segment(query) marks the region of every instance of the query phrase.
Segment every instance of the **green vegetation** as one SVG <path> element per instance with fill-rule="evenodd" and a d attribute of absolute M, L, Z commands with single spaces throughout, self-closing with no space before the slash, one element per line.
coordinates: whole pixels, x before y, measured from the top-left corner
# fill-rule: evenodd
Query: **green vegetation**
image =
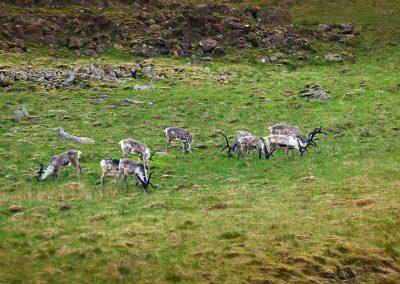
<path fill-rule="evenodd" d="M 327 22 L 338 21 L 355 22 L 361 32 L 359 45 L 353 48 L 357 56 L 356 63 L 293 63 L 287 66 L 257 64 L 252 53 L 240 52 L 244 59 L 234 63 L 220 59 L 202 66 L 188 65 L 185 59 L 157 58 L 149 60 L 158 72 L 167 74 L 166 79 L 158 81 L 143 79 L 121 84 L 101 82 L 88 88 L 65 90 L 48 90 L 21 82 L 0 95 L 0 283 L 37 282 L 229 282 L 307 282 L 338 281 L 342 267 L 350 267 L 358 282 L 400 282 L 400 150 L 398 146 L 400 113 L 399 1 L 359 1 L 350 5 L 348 1 L 310 2 L 290 7 L 296 22 L 312 21 Z M 144 142 L 153 150 L 164 150 L 166 139 L 163 129 L 169 125 L 189 128 L 195 137 L 194 151 L 186 156 L 178 143 L 169 156 L 155 156 L 153 183 L 158 187 L 147 193 L 132 188 L 126 190 L 121 183 L 116 191 L 109 176 L 102 188 L 95 186 L 101 172 L 99 161 L 106 157 L 120 158 L 119 140 L 130 137 Z M 266 135 L 268 124 L 284 122 L 299 126 L 306 132 L 321 125 L 331 133 L 318 141 L 318 146 L 302 157 L 295 152 L 287 156 L 281 151 L 268 161 L 258 159 L 254 153 L 239 161 L 220 153 L 224 140 L 214 132 L 219 129 L 232 136 L 238 130 L 247 130 L 258 135 Z M 48 48 L 33 48 L 24 55 L 0 53 L 0 64 L 9 66 L 30 64 L 36 66 L 134 63 L 138 59 L 111 48 L 103 57 L 74 59 L 68 52 L 59 52 L 54 58 Z M 84 176 L 77 178 L 73 168 L 62 169 L 59 181 L 37 182 L 34 178 L 38 162 L 47 163 L 51 157 L 69 149 L 79 149 L 83 154 Z M 324 102 L 308 102 L 297 95 L 304 85 L 315 81 L 332 93 L 334 99 Z M 95 138 L 96 144 L 77 144 L 55 140 L 56 133 L 50 129 L 58 125 L 71 134 Z M 10 112 L 25 105 L 32 114 L 40 116 L 37 120 L 13 119 Z M 131 91 L 133 84 L 151 84 L 158 88 L 150 91 Z M 214 78 L 224 72 L 232 73 L 226 84 Z M 127 96 L 146 103 L 138 105 L 128 105 L 123 102 Z M 101 104 L 92 103 L 103 92 L 111 96 Z M 49 115 L 49 109 L 64 109 L 68 114 Z M 9 130 L 14 127 L 20 127 L 15 134 Z"/>

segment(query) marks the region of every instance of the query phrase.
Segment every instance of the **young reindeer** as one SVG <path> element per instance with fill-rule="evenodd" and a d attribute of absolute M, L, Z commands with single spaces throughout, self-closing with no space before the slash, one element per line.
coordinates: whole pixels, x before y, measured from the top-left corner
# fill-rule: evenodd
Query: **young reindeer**
<path fill-rule="evenodd" d="M 270 151 L 269 153 L 264 140 L 265 139 L 252 136 L 245 136 L 238 139 L 238 154 L 237 159 L 239 159 L 243 154 L 252 150 L 257 150 L 260 159 L 263 154 L 267 160 L 268 159 L 272 156 L 272 155 L 275 150 L 271 148 L 271 153 Z"/>
<path fill-rule="evenodd" d="M 148 167 L 149 161 L 153 159 L 152 158 L 155 153 L 150 154 L 150 150 L 145 144 L 133 139 L 124 139 L 119 142 L 123 155 L 124 158 L 127 158 L 129 154 L 135 155 L 135 156 L 139 157 L 140 160 L 142 160 L 145 167 Z"/>
<path fill-rule="evenodd" d="M 171 143 L 175 140 L 182 141 L 183 143 L 183 149 L 185 153 L 189 153 L 191 150 L 191 145 L 193 141 L 193 138 L 191 134 L 186 130 L 181 128 L 175 127 L 169 127 L 164 130 L 164 133 L 165 131 L 167 137 L 166 152 L 169 153 L 169 148 Z"/>
<path fill-rule="evenodd" d="M 79 159 L 81 155 L 81 152 L 76 150 L 69 150 L 57 156 L 52 157 L 50 162 L 45 169 L 42 163 L 40 163 L 40 167 L 37 173 L 36 179 L 39 181 L 46 179 L 50 174 L 53 174 L 53 179 L 59 178 L 59 171 L 60 169 L 68 166 L 72 166 L 76 169 L 79 174 L 82 174 L 82 167 L 79 163 Z"/>
<path fill-rule="evenodd" d="M 219 133 L 225 138 L 226 142 L 226 146 L 223 148 L 221 152 L 223 152 L 227 147 L 228 149 L 227 153 L 228 157 L 231 157 L 238 146 L 239 144 L 238 140 L 243 137 L 250 136 L 252 136 L 253 135 L 246 131 L 238 131 L 236 134 L 234 143 L 231 147 L 229 144 L 229 140 L 225 134 L 221 131 Z"/>
<path fill-rule="evenodd" d="M 313 140 L 316 134 L 322 133 L 326 134 L 326 132 L 322 131 L 322 127 L 313 130 L 305 140 L 299 138 L 292 135 L 272 134 L 264 138 L 266 144 L 270 151 L 274 151 L 280 148 L 283 148 L 287 151 L 294 149 L 300 150 L 299 151 L 302 156 L 306 150 L 308 153 L 307 147 L 314 144 Z"/>
<path fill-rule="evenodd" d="M 97 183 L 101 185 L 102 185 L 105 177 L 106 176 L 110 174 L 117 175 L 119 171 L 119 166 L 120 160 L 116 159 L 104 159 L 100 161 L 100 165 L 102 169 L 102 174 L 98 182 Z"/>
<path fill-rule="evenodd" d="M 124 182 L 128 189 L 128 185 L 126 179 L 128 176 L 132 176 L 135 180 L 135 187 L 137 188 L 139 181 L 140 181 L 145 192 L 146 191 L 147 191 L 149 185 L 153 186 L 150 181 L 153 173 L 152 171 L 149 176 L 147 176 L 146 169 L 144 165 L 140 163 L 135 162 L 127 158 L 125 158 L 120 160 L 119 165 L 119 171 L 117 176 L 115 180 L 115 187 L 117 187 L 118 180 L 122 177 L 123 177 Z"/>

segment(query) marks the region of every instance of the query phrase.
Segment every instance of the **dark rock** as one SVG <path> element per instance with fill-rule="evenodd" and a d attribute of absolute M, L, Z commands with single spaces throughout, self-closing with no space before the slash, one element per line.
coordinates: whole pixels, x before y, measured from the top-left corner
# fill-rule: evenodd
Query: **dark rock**
<path fill-rule="evenodd" d="M 160 56 L 161 54 L 160 50 L 158 48 L 145 44 L 138 44 L 140 45 L 136 45 L 133 51 L 134 54 L 138 56 L 147 57 L 151 57 Z"/>
<path fill-rule="evenodd" d="M 0 51 L 8 51 L 10 48 L 8 44 L 1 42 L 0 43 Z"/>
<path fill-rule="evenodd" d="M 213 49 L 212 54 L 216 56 L 222 56 L 226 55 L 226 54 L 225 50 L 221 47 L 217 47 Z"/>
<path fill-rule="evenodd" d="M 0 76 L 0 87 L 5 88 L 6 88 L 10 86 L 11 86 L 12 82 L 12 80 L 1 75 Z"/>
<path fill-rule="evenodd" d="M 257 6 L 252 6 L 254 7 L 248 7 L 243 10 L 244 13 L 248 15 L 248 16 L 253 18 L 255 19 L 257 18 L 257 14 L 261 12 L 261 8 Z"/>
<path fill-rule="evenodd" d="M 202 40 L 199 42 L 199 46 L 201 47 L 204 52 L 209 52 L 213 50 L 217 45 L 217 41 L 209 38 L 209 39 Z"/>
<path fill-rule="evenodd" d="M 356 275 L 354 271 L 353 271 L 351 267 L 345 266 L 347 267 L 338 268 L 338 272 L 337 272 L 339 279 L 344 280 L 348 280 L 356 277 Z"/>
<path fill-rule="evenodd" d="M 289 24 L 292 22 L 292 18 L 291 14 L 287 11 L 282 10 L 272 7 L 270 7 L 265 10 L 257 13 L 257 18 L 260 22 L 265 23 L 271 25 L 280 25 Z"/>

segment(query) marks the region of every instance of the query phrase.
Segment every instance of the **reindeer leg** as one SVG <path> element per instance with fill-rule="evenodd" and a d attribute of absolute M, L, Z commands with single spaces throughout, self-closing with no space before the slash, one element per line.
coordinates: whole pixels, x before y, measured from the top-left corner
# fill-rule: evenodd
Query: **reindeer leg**
<path fill-rule="evenodd" d="M 170 143 L 171 145 L 172 140 L 168 139 L 166 146 L 166 152 L 169 153 Z"/>
<path fill-rule="evenodd" d="M 127 190 L 129 189 L 129 185 L 127 181 L 127 176 L 124 176 L 123 181 L 125 185 Z"/>
<path fill-rule="evenodd" d="M 114 184 L 115 188 L 116 190 L 117 188 L 117 184 L 119 180 L 122 176 L 124 174 L 120 173 L 119 173 L 115 179 L 115 186 Z"/>
<path fill-rule="evenodd" d="M 59 171 L 56 167 L 53 172 L 53 180 L 58 180 L 59 175 Z"/>
<path fill-rule="evenodd" d="M 103 171 L 101 176 L 100 177 L 100 178 L 97 183 L 98 184 L 101 186 L 102 186 L 106 173 L 107 172 Z"/>

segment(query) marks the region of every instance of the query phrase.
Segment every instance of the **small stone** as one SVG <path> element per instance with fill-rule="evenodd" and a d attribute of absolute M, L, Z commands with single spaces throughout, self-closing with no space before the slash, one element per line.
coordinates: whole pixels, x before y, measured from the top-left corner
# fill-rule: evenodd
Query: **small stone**
<path fill-rule="evenodd" d="M 328 54 L 326 55 L 325 56 L 325 60 L 331 62 L 341 62 L 343 61 L 343 57 L 341 55 L 335 54 Z"/>
<path fill-rule="evenodd" d="M 317 84 L 313 83 L 309 84 L 307 84 L 304 89 L 300 92 L 300 95 L 308 100 L 328 100 L 332 98 L 331 94 L 330 94 L 323 90 L 321 86 Z"/>
<path fill-rule="evenodd" d="M 278 57 L 274 55 L 270 55 L 272 56 L 266 56 L 262 58 L 261 58 L 260 62 L 263 63 L 269 63 L 278 61 Z"/>
<path fill-rule="evenodd" d="M 140 104 L 143 102 L 129 98 L 127 98 L 123 101 L 130 104 Z"/>
<path fill-rule="evenodd" d="M 18 127 L 12 127 L 10 130 L 10 132 L 14 133 L 18 132 L 20 128 Z"/>
<path fill-rule="evenodd" d="M 149 90 L 154 90 L 155 88 L 154 86 L 148 85 L 134 85 L 132 88 L 132 90 L 136 91 Z"/>
<path fill-rule="evenodd" d="M 28 110 L 24 107 L 20 108 L 22 109 L 18 109 L 12 113 L 14 116 L 21 117 L 28 117 L 29 115 Z"/>

